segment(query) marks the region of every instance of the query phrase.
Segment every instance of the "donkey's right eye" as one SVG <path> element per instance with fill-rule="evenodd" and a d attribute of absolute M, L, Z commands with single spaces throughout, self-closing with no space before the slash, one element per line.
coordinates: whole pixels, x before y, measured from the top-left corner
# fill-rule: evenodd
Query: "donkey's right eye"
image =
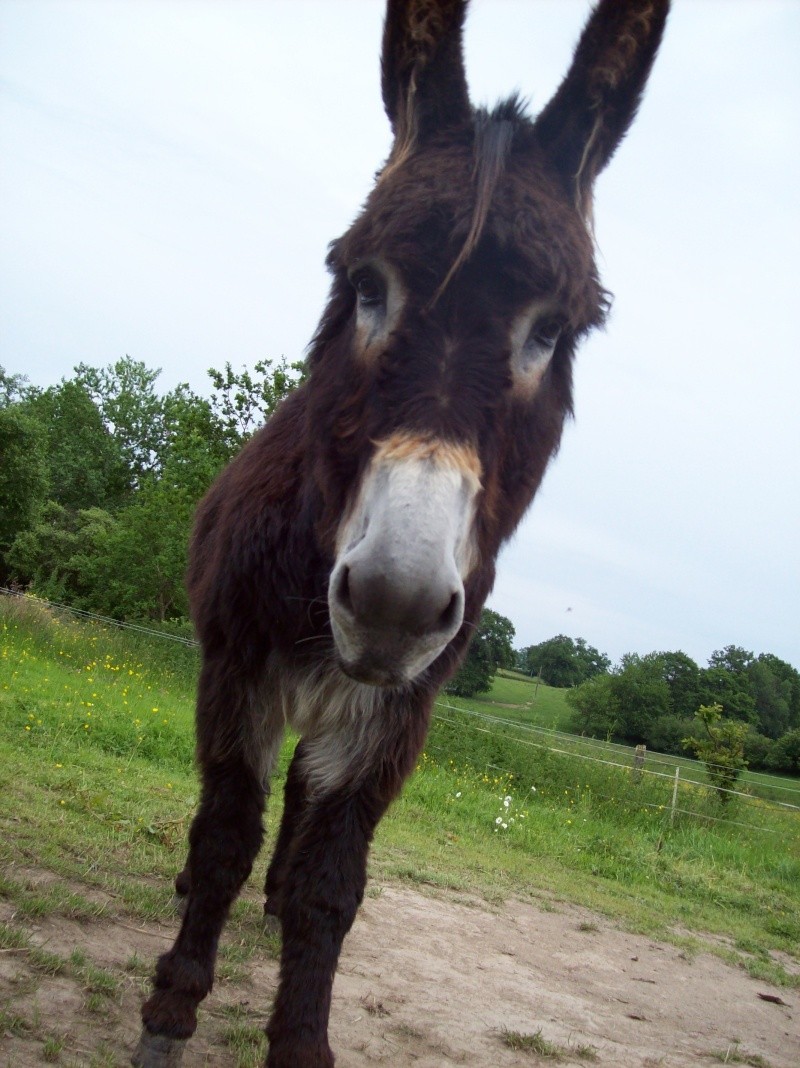
<path fill-rule="evenodd" d="M 351 283 L 356 292 L 359 305 L 366 308 L 376 308 L 382 306 L 385 302 L 385 285 L 380 275 L 374 269 L 362 268 L 351 276 Z"/>

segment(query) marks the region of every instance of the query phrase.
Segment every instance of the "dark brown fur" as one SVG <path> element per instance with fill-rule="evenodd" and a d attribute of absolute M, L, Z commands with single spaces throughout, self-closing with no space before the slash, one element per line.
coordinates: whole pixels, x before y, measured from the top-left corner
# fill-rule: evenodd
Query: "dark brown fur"
<path fill-rule="evenodd" d="M 564 420 L 571 410 L 571 361 L 577 341 L 604 318 L 607 300 L 597 277 L 588 222 L 590 184 L 611 156 L 635 112 L 663 30 L 667 0 L 602 0 L 581 39 L 573 67 L 551 103 L 535 122 L 512 99 L 491 113 L 471 111 L 460 52 L 466 0 L 389 0 L 382 67 L 384 103 L 396 135 L 395 149 L 357 221 L 331 248 L 332 292 L 309 357 L 309 375 L 217 481 L 199 508 L 192 546 L 188 588 L 204 657 L 197 702 L 197 751 L 202 780 L 202 801 L 190 833 L 189 859 L 176 887 L 186 898 L 185 917 L 175 946 L 158 961 L 154 992 L 143 1008 L 144 1033 L 134 1062 L 153 1068 L 171 1063 L 196 1026 L 196 1007 L 211 988 L 217 943 L 228 909 L 250 871 L 262 839 L 261 819 L 271 755 L 279 744 L 287 692 L 355 694 L 362 704 L 349 712 L 341 695 L 333 715 L 345 776 L 323 790 L 312 771 L 323 722 L 312 719 L 287 775 L 283 821 L 266 882 L 267 912 L 280 918 L 283 937 L 280 984 L 268 1030 L 270 1068 L 330 1068 L 334 1060 L 326 1038 L 331 986 L 341 944 L 363 896 L 368 847 L 377 823 L 415 765 L 426 735 L 433 698 L 461 658 L 493 582 L 497 551 L 520 522 L 559 443 Z M 464 581 L 464 623 L 427 670 L 403 687 L 355 687 L 340 673 L 331 636 L 327 595 L 338 530 L 377 444 L 397 435 L 467 447 L 480 461 L 482 486 L 473 528 L 478 562 Z M 356 343 L 353 267 L 378 257 L 391 265 L 407 294 L 400 319 L 374 358 L 366 359 Z M 549 300 L 563 329 L 550 363 L 533 396 L 513 390 L 508 329 L 516 317 L 537 298 Z"/>

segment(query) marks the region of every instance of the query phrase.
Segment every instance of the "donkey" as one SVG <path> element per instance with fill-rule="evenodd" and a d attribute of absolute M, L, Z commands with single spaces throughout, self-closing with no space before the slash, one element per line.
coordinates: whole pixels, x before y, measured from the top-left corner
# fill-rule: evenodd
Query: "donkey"
<path fill-rule="evenodd" d="M 382 97 L 395 136 L 391 153 L 357 221 L 329 250 L 332 293 L 308 355 L 308 375 L 216 481 L 198 509 L 187 582 L 202 656 L 195 720 L 202 798 L 189 835 L 189 858 L 175 885 L 185 904 L 177 942 L 159 959 L 134 1065 L 156 1068 L 177 1064 L 186 1040 L 195 1030 L 198 1004 L 211 989 L 219 932 L 260 848 L 266 787 L 287 723 L 301 736 L 286 778 L 284 813 L 265 884 L 265 911 L 282 926 L 280 981 L 267 1031 L 269 1068 L 332 1068 L 327 1031 L 333 979 L 342 943 L 363 897 L 368 849 L 377 824 L 414 767 L 424 742 L 435 695 L 462 658 L 494 579 L 496 557 L 533 498 L 571 410 L 571 362 L 577 342 L 605 319 L 608 301 L 595 268 L 591 222 L 593 183 L 625 134 L 637 110 L 666 22 L 668 0 L 600 0 L 581 36 L 568 74 L 545 109 L 532 121 L 515 95 L 490 111 L 472 109 L 463 68 L 462 37 L 467 0 L 389 0 L 382 43 Z"/>

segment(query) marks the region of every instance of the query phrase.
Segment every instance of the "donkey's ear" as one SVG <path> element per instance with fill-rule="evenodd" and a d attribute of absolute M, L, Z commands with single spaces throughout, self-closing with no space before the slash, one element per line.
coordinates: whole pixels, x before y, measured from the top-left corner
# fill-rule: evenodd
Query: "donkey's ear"
<path fill-rule="evenodd" d="M 467 119 L 471 112 L 463 63 L 462 36 L 467 0 L 388 0 L 383 39 L 381 67 L 383 103 L 395 135 L 395 146 L 407 148 L 423 141 L 438 129 L 457 124 Z"/>
<path fill-rule="evenodd" d="M 593 181 L 608 162 L 633 121 L 662 36 L 671 0 L 600 0 L 582 34 L 570 70 L 553 98 L 536 120 L 535 128 L 539 143 L 546 151 L 572 189 L 581 208 L 587 209 Z"/>

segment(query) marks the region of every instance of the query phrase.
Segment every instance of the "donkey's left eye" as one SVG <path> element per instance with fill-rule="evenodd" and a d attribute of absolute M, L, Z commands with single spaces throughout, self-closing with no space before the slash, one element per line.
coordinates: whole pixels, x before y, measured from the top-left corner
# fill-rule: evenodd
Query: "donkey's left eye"
<path fill-rule="evenodd" d="M 385 302 L 385 287 L 382 278 L 372 269 L 362 269 L 354 274 L 351 278 L 351 282 L 356 292 L 360 306 L 368 308 L 377 308 Z"/>
<path fill-rule="evenodd" d="M 556 320 L 548 320 L 536 324 L 531 332 L 530 339 L 533 343 L 542 348 L 553 349 L 558 341 L 563 329 L 562 324 Z"/>

